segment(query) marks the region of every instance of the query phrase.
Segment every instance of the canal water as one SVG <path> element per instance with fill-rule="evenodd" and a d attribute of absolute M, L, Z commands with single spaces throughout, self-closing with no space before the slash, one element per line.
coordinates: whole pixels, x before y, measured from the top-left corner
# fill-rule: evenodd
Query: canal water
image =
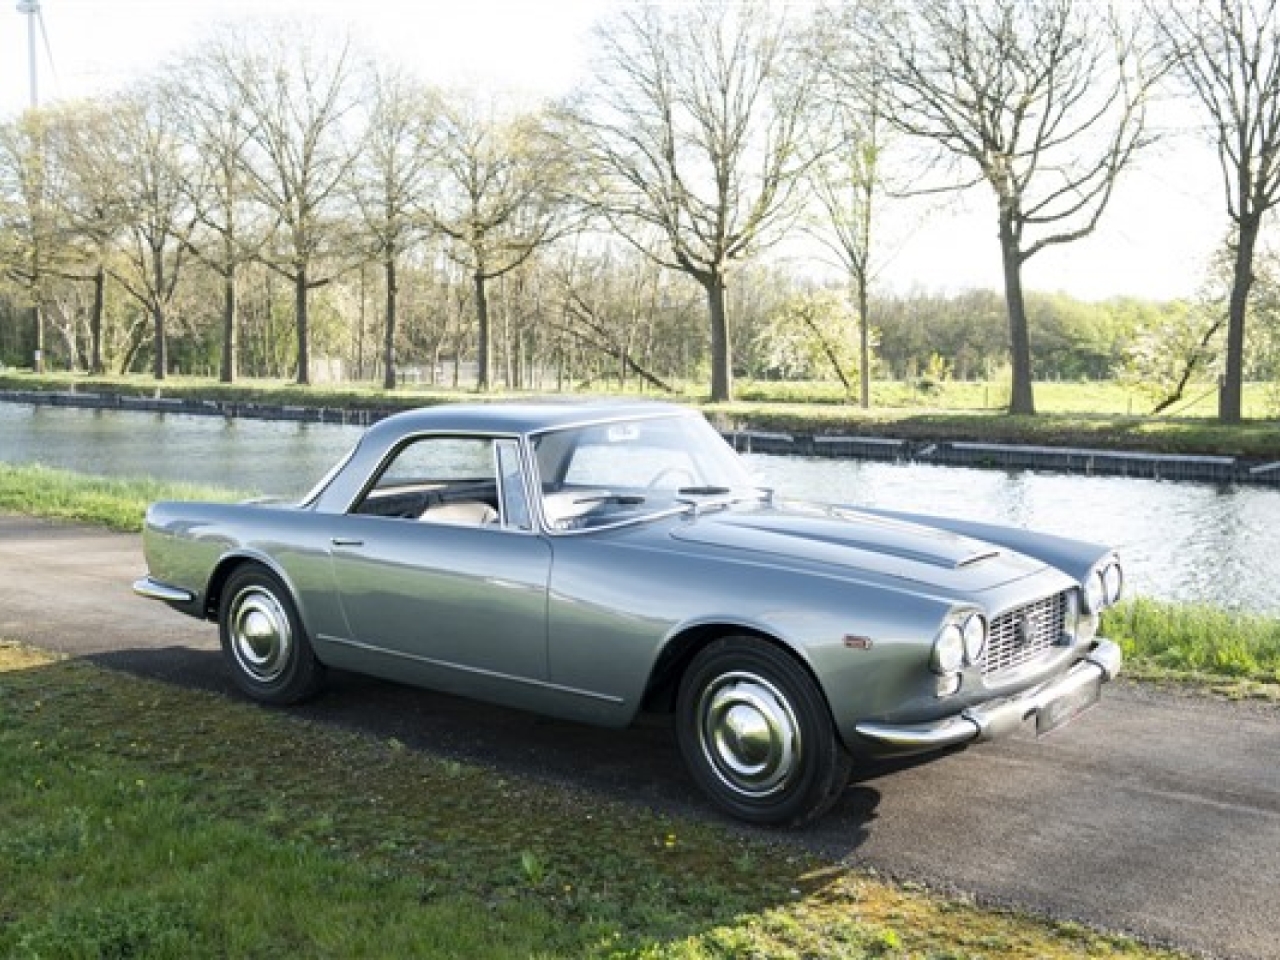
<path fill-rule="evenodd" d="M 1132 592 L 1168 599 L 1207 602 L 1237 609 L 1280 614 L 1280 490 L 1110 477 L 1083 477 L 1021 471 L 944 467 L 920 464 L 891 464 L 748 454 L 745 458 L 761 483 L 787 495 L 816 500 L 966 517 L 1107 542 L 1120 550 Z M 258 494 L 301 496 L 358 439 L 359 427 L 113 411 L 67 409 L 0 403 L 0 462 L 37 462 L 88 473 L 198 482 Z"/>

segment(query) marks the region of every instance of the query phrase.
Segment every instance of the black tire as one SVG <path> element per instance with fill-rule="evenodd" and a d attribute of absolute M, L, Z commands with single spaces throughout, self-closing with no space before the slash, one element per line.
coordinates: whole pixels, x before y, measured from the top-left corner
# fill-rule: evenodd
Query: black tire
<path fill-rule="evenodd" d="M 757 824 L 794 826 L 810 821 L 828 810 L 847 786 L 852 763 L 837 735 L 825 699 L 808 671 L 787 651 L 756 637 L 729 637 L 714 641 L 696 655 L 682 677 L 675 708 L 678 743 L 694 781 L 717 805 L 737 818 Z"/>
<path fill-rule="evenodd" d="M 246 565 L 235 570 L 223 587 L 219 608 L 219 632 L 222 649 L 237 686 L 250 697 L 262 703 L 282 705 L 297 703 L 314 696 L 323 686 L 325 669 L 316 657 L 289 591 L 275 574 L 258 565 Z"/>

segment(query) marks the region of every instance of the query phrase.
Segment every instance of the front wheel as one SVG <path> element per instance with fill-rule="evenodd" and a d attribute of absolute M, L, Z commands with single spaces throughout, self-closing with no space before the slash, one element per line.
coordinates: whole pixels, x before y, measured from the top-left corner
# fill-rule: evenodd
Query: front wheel
<path fill-rule="evenodd" d="M 847 784 L 852 762 L 835 733 L 825 699 L 807 670 L 786 651 L 756 637 L 731 637 L 715 641 L 697 654 L 682 677 L 676 704 L 677 739 L 693 779 L 719 806 L 740 819 L 759 824 L 796 825 L 812 820 L 830 808 Z"/>
<path fill-rule="evenodd" d="M 252 699 L 271 704 L 288 704 L 300 702 L 316 694 L 323 684 L 324 667 L 316 658 L 289 592 L 275 575 L 260 566 L 252 565 L 235 570 L 223 588 L 219 610 L 219 628 L 222 650 L 231 668 L 235 684 Z"/>

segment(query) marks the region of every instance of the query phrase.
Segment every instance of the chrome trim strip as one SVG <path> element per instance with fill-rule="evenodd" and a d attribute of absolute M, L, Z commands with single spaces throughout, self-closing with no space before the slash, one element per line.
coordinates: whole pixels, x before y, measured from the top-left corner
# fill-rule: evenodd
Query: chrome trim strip
<path fill-rule="evenodd" d="M 1090 655 L 1077 663 L 1064 675 L 1040 687 L 1005 700 L 974 706 L 957 715 L 928 723 L 903 725 L 862 722 L 855 725 L 856 733 L 899 754 L 916 753 L 968 743 L 997 739 L 1013 733 L 1048 703 L 1071 694 L 1100 679 L 1106 683 L 1119 672 L 1122 655 L 1119 646 L 1112 641 L 1099 639 Z"/>
<path fill-rule="evenodd" d="M 192 603 L 195 599 L 195 594 L 191 591 L 161 583 L 148 576 L 134 582 L 132 586 L 134 593 L 145 598 L 177 603 Z"/>
<path fill-rule="evenodd" d="M 559 537 L 579 536 L 609 531 L 659 520 L 674 516 L 686 514 L 688 509 L 682 505 L 663 509 L 644 515 L 626 518 L 606 524 L 584 528 L 564 530 L 555 529 L 546 524 L 545 516 L 543 516 L 544 531 L 550 536 Z"/>
<path fill-rule="evenodd" d="M 375 487 L 382 474 L 394 459 L 408 446 L 419 441 L 436 437 L 474 438 L 479 440 L 520 439 L 521 434 L 506 432 L 490 432 L 483 429 L 464 430 L 455 428 L 441 429 L 431 429 L 427 428 L 402 437 L 395 443 L 390 446 L 365 479 L 355 496 L 346 505 L 339 515 L 352 515 L 353 511 Z M 334 469 L 335 478 L 338 470 L 346 465 L 345 462 Z M 348 459 L 354 456 L 356 451 L 354 447 Z"/>
<path fill-rule="evenodd" d="M 401 652 L 353 640 L 320 634 L 318 640 L 367 652 L 395 657 L 431 666 L 444 668 L 488 678 L 518 683 L 614 704 L 620 705 L 626 703 L 623 698 L 552 683 L 525 678 L 484 669 Z"/>

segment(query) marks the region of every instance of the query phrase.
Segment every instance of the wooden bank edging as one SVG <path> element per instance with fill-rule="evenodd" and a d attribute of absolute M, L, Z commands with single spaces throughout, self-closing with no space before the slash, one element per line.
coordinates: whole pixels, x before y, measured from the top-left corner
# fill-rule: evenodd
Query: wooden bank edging
<path fill-rule="evenodd" d="M 1040 470 L 1080 475 L 1115 476 L 1224 484 L 1248 484 L 1280 487 L 1280 462 L 1260 463 L 1227 456 L 1165 454 L 1080 448 L 1035 446 L 955 441 L 925 441 L 853 436 L 810 435 L 744 430 L 725 435 L 740 452 L 983 468 Z"/>
<path fill-rule="evenodd" d="M 740 452 L 898 463 L 912 463 L 981 468 L 1041 470 L 1079 475 L 1114 476 L 1222 484 L 1244 484 L 1280 487 L 1280 461 L 1267 463 L 1226 456 L 1165 454 L 1081 448 L 1021 445 L 959 441 L 925 441 L 863 436 L 771 432 L 748 429 L 722 430 L 726 439 Z M 360 426 L 367 426 L 408 407 L 400 406 L 375 406 L 356 408 L 276 405 L 241 401 L 131 396 L 111 393 L 0 390 L 0 402 L 69 408 L 100 409 Z"/>

